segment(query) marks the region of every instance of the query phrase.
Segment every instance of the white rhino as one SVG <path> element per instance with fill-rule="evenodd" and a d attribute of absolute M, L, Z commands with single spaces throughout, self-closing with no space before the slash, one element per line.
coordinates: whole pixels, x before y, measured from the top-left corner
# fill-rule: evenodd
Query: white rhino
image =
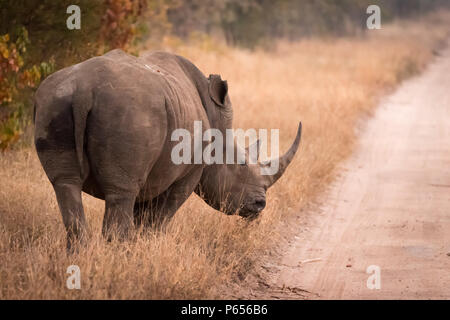
<path fill-rule="evenodd" d="M 42 82 L 35 95 L 35 146 L 42 165 L 54 189 L 67 233 L 69 248 L 73 239 L 85 237 L 87 227 L 81 197 L 82 191 L 106 201 L 102 232 L 109 237 L 113 231 L 120 236 L 126 234 L 134 224 L 158 225 L 170 218 L 194 191 L 210 206 L 227 214 L 239 213 L 242 217 L 255 218 L 265 206 L 265 192 L 283 173 L 299 147 L 301 132 L 301 123 L 294 143 L 286 154 L 279 158 L 279 171 L 271 176 L 260 175 L 260 167 L 269 164 L 174 164 L 171 160 L 171 150 L 178 143 L 170 139 L 172 130 L 183 128 L 192 133 L 194 121 L 201 121 L 203 130 L 216 128 L 225 134 L 225 130 L 232 127 L 232 108 L 228 93 L 227 82 L 217 75 L 211 75 L 207 79 L 200 70 L 185 58 L 165 52 L 153 52 L 138 58 L 127 54 L 120 50 L 114 50 L 104 55 L 93 58 L 54 73 Z"/>

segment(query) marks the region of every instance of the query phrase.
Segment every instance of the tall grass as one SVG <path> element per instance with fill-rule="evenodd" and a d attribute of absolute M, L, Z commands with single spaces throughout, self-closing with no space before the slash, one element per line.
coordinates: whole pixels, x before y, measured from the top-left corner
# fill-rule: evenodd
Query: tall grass
<path fill-rule="evenodd" d="M 52 189 L 40 165 L 34 150 L 30 148 L 2 154 L 0 158 L 0 299 L 117 299 L 126 298 L 147 299 L 224 298 L 221 286 L 237 282 L 245 277 L 259 256 L 278 239 L 277 223 L 290 219 L 332 180 L 337 164 L 349 154 L 354 146 L 358 121 L 371 113 L 381 95 L 394 88 L 400 81 L 421 71 L 432 57 L 432 52 L 446 37 L 445 21 L 449 21 L 449 15 L 443 13 L 424 20 L 385 26 L 383 30 L 369 32 L 365 38 L 310 39 L 295 43 L 279 43 L 272 52 L 257 51 L 253 52 L 224 47 L 207 51 L 191 46 L 178 47 L 177 51 L 191 60 L 206 73 L 220 73 L 228 82 L 235 112 L 234 127 L 245 128 L 279 128 L 282 151 L 287 149 L 294 138 L 298 121 L 302 120 L 304 127 L 301 147 L 296 157 L 284 176 L 268 191 L 267 206 L 258 220 L 248 223 L 235 216 L 226 216 L 210 208 L 194 195 L 187 202 L 177 213 L 164 234 L 152 232 L 140 232 L 135 240 L 106 243 L 100 235 L 104 203 L 84 194 L 83 198 L 88 221 L 93 234 L 88 244 L 70 256 L 65 253 L 65 232 Z M 67 267 L 74 264 L 81 268 L 81 290 L 66 289 Z"/>

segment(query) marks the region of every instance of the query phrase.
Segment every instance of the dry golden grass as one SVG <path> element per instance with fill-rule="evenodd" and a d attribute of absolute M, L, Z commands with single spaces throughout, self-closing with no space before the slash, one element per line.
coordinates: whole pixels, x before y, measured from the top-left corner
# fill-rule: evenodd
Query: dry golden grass
<path fill-rule="evenodd" d="M 450 20 L 447 15 L 441 14 L 425 21 L 397 24 L 378 31 L 369 32 L 366 38 L 330 39 L 310 39 L 295 44 L 281 43 L 271 52 L 251 52 L 223 47 L 214 51 L 190 47 L 178 47 L 177 52 L 192 60 L 206 73 L 219 73 L 228 80 L 235 113 L 234 128 L 280 128 L 281 145 L 284 151 L 293 140 L 299 119 L 304 125 L 302 144 L 298 154 L 285 175 L 268 193 L 268 205 L 260 218 L 248 224 L 238 217 L 228 217 L 209 208 L 194 195 L 188 201 L 177 213 L 165 234 L 141 233 L 133 241 L 107 243 L 99 236 L 104 207 L 103 202 L 84 195 L 85 210 L 93 235 L 88 244 L 73 255 L 66 255 L 65 234 L 53 191 L 39 163 L 34 150 L 27 149 L 1 154 L 0 162 L 0 299 L 133 299 L 223 298 L 220 287 L 245 276 L 255 259 L 278 238 L 276 223 L 287 219 L 308 203 L 332 179 L 335 166 L 353 149 L 358 120 L 372 111 L 379 96 L 397 85 L 402 79 L 420 71 L 432 57 L 432 49 L 446 38 L 444 22 Z M 81 290 L 66 289 L 67 266 L 77 264 L 81 270 Z"/>

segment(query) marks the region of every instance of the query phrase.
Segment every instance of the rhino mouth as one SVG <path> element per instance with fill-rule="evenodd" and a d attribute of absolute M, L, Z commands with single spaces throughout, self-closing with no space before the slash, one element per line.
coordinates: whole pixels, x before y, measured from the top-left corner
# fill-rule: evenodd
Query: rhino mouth
<path fill-rule="evenodd" d="M 247 219 L 252 220 L 259 216 L 260 212 L 265 208 L 266 204 L 266 202 L 264 198 L 258 198 L 248 203 L 247 203 L 240 208 L 239 211 L 239 215 Z"/>

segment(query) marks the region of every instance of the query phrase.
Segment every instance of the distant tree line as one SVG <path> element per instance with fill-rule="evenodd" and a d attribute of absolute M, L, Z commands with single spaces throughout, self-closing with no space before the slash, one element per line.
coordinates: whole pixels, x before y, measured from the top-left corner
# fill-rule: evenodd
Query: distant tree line
<path fill-rule="evenodd" d="M 189 0 L 168 10 L 168 19 L 173 27 L 173 31 L 177 36 L 186 37 L 193 31 L 200 31 L 208 34 L 216 32 L 222 33 L 229 44 L 250 47 L 257 45 L 266 40 L 270 40 L 274 38 L 284 38 L 294 40 L 307 36 L 316 35 L 334 35 L 339 36 L 364 31 L 367 16 L 366 11 L 367 7 L 372 4 L 379 5 L 382 11 L 382 20 L 386 22 L 397 17 L 405 17 L 423 14 L 440 5 L 447 5 L 450 1 L 446 0 Z"/>

